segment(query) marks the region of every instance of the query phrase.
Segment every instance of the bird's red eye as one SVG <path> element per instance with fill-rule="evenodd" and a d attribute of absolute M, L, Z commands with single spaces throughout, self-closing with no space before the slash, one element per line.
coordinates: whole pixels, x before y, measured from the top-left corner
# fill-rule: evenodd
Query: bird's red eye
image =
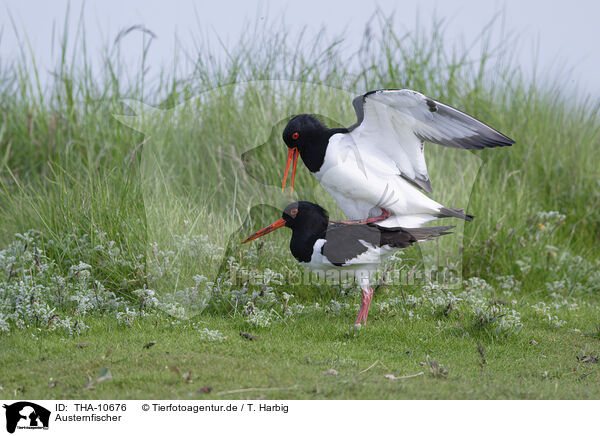
<path fill-rule="evenodd" d="M 296 215 L 298 213 L 298 209 L 293 209 L 289 212 L 293 215 Z"/>
<path fill-rule="evenodd" d="M 295 140 L 297 140 L 299 138 L 299 134 L 298 132 L 294 132 L 292 135 L 292 139 Z"/>

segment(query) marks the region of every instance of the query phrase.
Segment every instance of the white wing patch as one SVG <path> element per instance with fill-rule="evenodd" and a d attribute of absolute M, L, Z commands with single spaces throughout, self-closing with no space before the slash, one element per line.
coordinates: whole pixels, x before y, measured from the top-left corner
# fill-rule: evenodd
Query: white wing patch
<path fill-rule="evenodd" d="M 514 141 L 469 115 L 429 98 L 413 90 L 378 90 L 359 97 L 353 102 L 359 122 L 350 129 L 350 133 L 361 153 L 376 157 L 381 161 L 393 161 L 402 175 L 428 193 L 432 192 L 424 154 L 423 140 L 449 147 L 471 149 L 511 145 Z"/>
<path fill-rule="evenodd" d="M 304 264 L 314 270 L 323 270 L 324 268 L 335 267 L 322 253 L 322 246 L 326 243 L 326 239 L 318 239 L 313 246 L 313 250 L 310 262 Z"/>
<path fill-rule="evenodd" d="M 364 113 L 364 118 L 361 124 L 349 133 L 361 152 L 361 158 L 365 155 L 376 158 L 387 166 L 394 164 L 397 173 L 416 183 L 427 192 L 431 192 L 429 177 L 425 160 L 423 142 L 415 134 L 413 129 L 415 120 L 388 103 L 389 97 L 382 100 L 370 96 L 365 99 L 363 107 Z"/>
<path fill-rule="evenodd" d="M 391 255 L 396 250 L 388 245 L 377 247 L 361 239 L 360 238 L 359 242 L 368 249 L 359 255 L 357 257 L 346 262 L 343 266 L 357 265 L 379 264 L 385 261 L 385 259 Z"/>

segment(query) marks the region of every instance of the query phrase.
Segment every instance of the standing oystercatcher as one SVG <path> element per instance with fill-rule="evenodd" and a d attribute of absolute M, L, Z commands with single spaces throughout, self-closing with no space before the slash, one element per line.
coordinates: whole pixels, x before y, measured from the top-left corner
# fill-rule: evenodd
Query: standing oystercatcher
<path fill-rule="evenodd" d="M 370 224 L 360 224 L 352 225 L 336 223 L 330 224 L 325 210 L 320 206 L 310 202 L 300 201 L 289 204 L 284 210 L 280 219 L 245 239 L 243 243 L 251 241 L 281 227 L 285 226 L 292 229 L 292 236 L 290 242 L 290 252 L 301 263 L 314 271 L 325 273 L 333 269 L 342 269 L 353 274 L 362 289 L 362 302 L 355 324 L 366 323 L 373 291 L 370 285 L 371 278 L 377 267 L 398 249 L 405 248 L 416 242 L 447 234 L 451 226 L 410 229 L 404 228 L 383 228 Z"/>
<path fill-rule="evenodd" d="M 293 160 L 292 181 L 292 193 L 298 153 L 306 166 L 351 220 L 364 219 L 361 223 L 376 222 L 383 227 L 418 227 L 435 218 L 456 217 L 471 221 L 473 217 L 465 214 L 463 210 L 446 208 L 424 194 L 433 192 L 426 166 L 424 152 L 424 140 L 452 148 L 473 149 L 513 145 L 514 141 L 470 116 L 412 90 L 376 90 L 353 99 L 353 104 L 358 121 L 350 127 L 329 129 L 314 115 L 304 114 L 295 116 L 283 130 L 283 140 L 289 149 L 282 189 L 284 189 L 290 165 Z"/>

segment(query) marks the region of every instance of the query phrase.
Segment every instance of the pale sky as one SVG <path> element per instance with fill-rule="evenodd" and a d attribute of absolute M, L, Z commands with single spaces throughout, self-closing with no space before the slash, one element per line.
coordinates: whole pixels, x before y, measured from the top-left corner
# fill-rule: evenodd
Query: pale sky
<path fill-rule="evenodd" d="M 539 71 L 572 71 L 568 81 L 596 98 L 600 97 L 600 50 L 596 48 L 600 37 L 598 21 L 600 14 L 600 1 L 566 1 L 511 0 L 501 1 L 461 0 L 451 1 L 417 0 L 344 1 L 308 0 L 283 2 L 214 0 L 207 1 L 105 0 L 101 2 L 87 2 L 84 9 L 89 51 L 93 53 L 108 41 L 112 41 L 121 29 L 137 24 L 143 24 L 157 36 L 151 47 L 149 60 L 151 65 L 166 64 L 170 61 L 176 35 L 183 48 L 193 51 L 193 36 L 208 35 L 213 48 L 218 48 L 216 35 L 227 43 L 234 43 L 241 33 L 248 30 L 244 24 L 258 17 L 282 18 L 291 34 L 306 25 L 309 33 L 314 33 L 324 25 L 331 36 L 345 32 L 349 48 L 358 44 L 365 24 L 378 6 L 386 14 L 395 11 L 395 21 L 399 29 L 408 30 L 414 28 L 418 10 L 424 25 L 429 25 L 433 14 L 447 22 L 446 36 L 454 43 L 463 38 L 466 43 L 471 42 L 496 13 L 504 11 L 505 34 L 518 35 L 515 60 L 526 72 L 532 69 L 532 59 L 537 52 Z M 50 44 L 54 24 L 62 30 L 67 4 L 67 0 L 44 1 L 0 0 L 0 62 L 4 62 L 19 53 L 8 11 L 12 15 L 19 30 L 27 34 L 43 75 L 54 65 Z M 72 0 L 70 25 L 75 28 L 82 1 Z M 135 41 L 124 45 L 124 50 L 132 50 L 131 59 L 139 55 L 140 43 Z"/>

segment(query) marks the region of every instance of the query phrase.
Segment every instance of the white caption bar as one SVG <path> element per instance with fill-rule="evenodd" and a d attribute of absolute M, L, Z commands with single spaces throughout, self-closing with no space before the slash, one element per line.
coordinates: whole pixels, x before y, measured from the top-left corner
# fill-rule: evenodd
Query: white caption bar
<path fill-rule="evenodd" d="M 547 434 L 590 434 L 596 427 L 595 415 L 599 405 L 597 401 L 272 401 L 253 400 L 235 401 L 207 400 L 90 401 L 86 400 L 52 401 L 40 400 L 22 401 L 0 400 L 5 407 L 0 415 L 1 434 L 13 433 L 22 436 L 36 433 L 31 430 L 45 429 L 44 435 L 99 435 L 142 434 L 147 435 L 182 434 L 259 434 L 263 435 L 318 434 L 378 434 L 382 432 L 396 434 L 420 434 L 503 435 L 516 433 Z"/>

